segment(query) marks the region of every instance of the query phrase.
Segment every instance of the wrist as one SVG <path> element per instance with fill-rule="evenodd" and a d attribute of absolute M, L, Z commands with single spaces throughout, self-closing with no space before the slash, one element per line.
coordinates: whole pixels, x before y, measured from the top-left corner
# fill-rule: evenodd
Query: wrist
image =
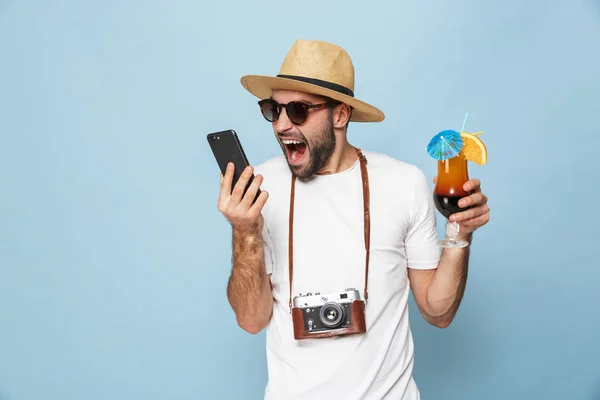
<path fill-rule="evenodd" d="M 250 266 L 252 270 L 254 265 L 259 264 L 260 258 L 263 257 L 263 244 L 262 229 L 258 226 L 236 226 L 232 228 L 233 238 L 233 250 L 234 266 L 238 268 L 239 264 Z"/>
<path fill-rule="evenodd" d="M 250 225 L 232 225 L 232 232 L 235 239 L 245 242 L 250 243 L 250 244 L 256 242 L 256 240 L 262 238 L 262 229 L 261 224 L 258 223 Z"/>
<path fill-rule="evenodd" d="M 465 233 L 461 232 L 457 235 L 457 239 L 467 241 L 470 245 L 473 237 L 473 233 L 471 232 Z"/>

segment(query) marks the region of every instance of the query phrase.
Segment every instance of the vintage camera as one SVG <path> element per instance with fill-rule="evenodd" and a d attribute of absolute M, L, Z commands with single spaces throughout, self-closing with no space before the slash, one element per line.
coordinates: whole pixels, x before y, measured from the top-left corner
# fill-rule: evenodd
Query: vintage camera
<path fill-rule="evenodd" d="M 360 298 L 359 292 L 354 288 L 350 288 L 343 291 L 325 294 L 311 293 L 294 297 L 293 302 L 292 315 L 295 339 L 320 338 L 366 333 L 365 312 L 364 314 L 365 303 Z"/>

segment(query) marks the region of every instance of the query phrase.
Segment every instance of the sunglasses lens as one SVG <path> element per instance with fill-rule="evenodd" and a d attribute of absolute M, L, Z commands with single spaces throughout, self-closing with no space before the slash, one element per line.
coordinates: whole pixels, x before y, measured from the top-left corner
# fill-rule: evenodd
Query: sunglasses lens
<path fill-rule="evenodd" d="M 266 100 L 259 103 L 260 105 L 261 113 L 263 114 L 264 118 L 270 122 L 274 122 L 278 118 L 279 114 L 278 108 L 276 103 L 274 101 L 270 100 Z"/>
<path fill-rule="evenodd" d="M 295 124 L 302 124 L 306 119 L 308 114 L 308 110 L 307 106 L 303 103 L 297 102 L 289 102 L 286 109 L 289 120 Z"/>

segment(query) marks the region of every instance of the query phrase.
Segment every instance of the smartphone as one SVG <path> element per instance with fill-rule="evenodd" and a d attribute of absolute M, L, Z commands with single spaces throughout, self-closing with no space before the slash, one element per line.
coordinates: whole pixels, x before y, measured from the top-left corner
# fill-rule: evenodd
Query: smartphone
<path fill-rule="evenodd" d="M 235 167 L 232 183 L 232 191 L 245 168 L 250 165 L 244 151 L 238 136 L 233 129 L 211 133 L 207 135 L 207 139 L 222 174 L 225 176 L 227 164 L 231 161 Z M 244 191 L 244 195 L 255 177 L 253 173 Z M 261 192 L 259 188 L 253 203 L 257 199 Z"/>

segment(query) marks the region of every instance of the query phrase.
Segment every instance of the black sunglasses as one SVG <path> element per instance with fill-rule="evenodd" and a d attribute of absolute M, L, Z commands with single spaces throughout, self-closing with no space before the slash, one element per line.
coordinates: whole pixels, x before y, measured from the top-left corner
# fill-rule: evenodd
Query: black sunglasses
<path fill-rule="evenodd" d="M 269 99 L 260 100 L 258 103 L 262 114 L 267 121 L 273 122 L 277 121 L 282 110 L 285 106 L 286 113 L 290 121 L 296 125 L 301 125 L 306 121 L 310 109 L 323 109 L 336 106 L 341 103 L 332 101 L 313 105 L 297 101 L 293 101 L 286 104 L 281 104 L 274 100 L 269 98 Z"/>

